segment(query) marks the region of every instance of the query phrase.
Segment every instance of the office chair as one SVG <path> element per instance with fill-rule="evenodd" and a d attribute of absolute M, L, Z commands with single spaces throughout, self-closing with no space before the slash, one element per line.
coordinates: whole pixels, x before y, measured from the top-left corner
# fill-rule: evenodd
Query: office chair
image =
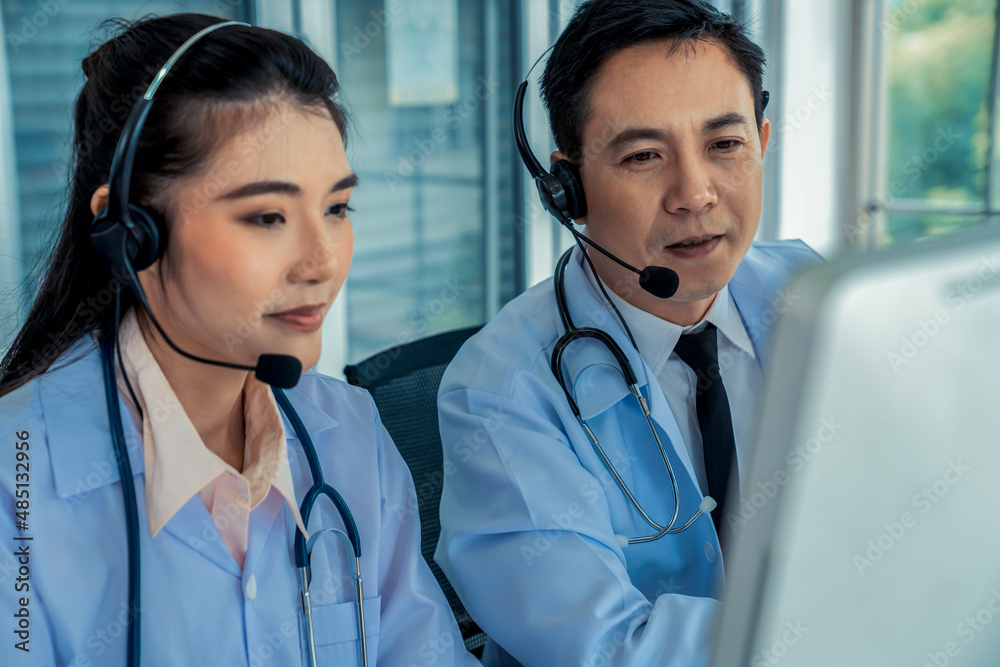
<path fill-rule="evenodd" d="M 442 449 L 438 424 L 436 398 L 440 381 L 446 367 L 463 343 L 482 327 L 478 326 L 447 332 L 395 347 L 377 354 L 359 363 L 346 366 L 343 371 L 349 383 L 366 389 L 372 394 L 383 423 L 410 470 L 416 491 L 421 528 L 421 548 L 423 555 L 448 599 L 468 650 L 480 658 L 487 637 L 470 616 L 442 571 L 433 558 L 440 530 L 439 505 L 444 476 Z"/>

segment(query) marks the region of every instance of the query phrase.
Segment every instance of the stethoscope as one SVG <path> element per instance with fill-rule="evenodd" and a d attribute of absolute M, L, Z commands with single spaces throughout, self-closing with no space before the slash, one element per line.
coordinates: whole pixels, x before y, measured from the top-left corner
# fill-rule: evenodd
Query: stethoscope
<path fill-rule="evenodd" d="M 633 544 L 652 542 L 666 535 L 677 534 L 687 529 L 701 516 L 710 513 L 716 506 L 716 501 L 707 495 L 703 498 L 696 513 L 682 526 L 674 528 L 679 512 L 679 497 L 677 481 L 664 447 L 653 423 L 647 401 L 640 391 L 636 375 L 631 364 L 619 345 L 608 333 L 600 329 L 589 327 L 580 328 L 576 327 L 569 313 L 565 295 L 565 272 L 572 253 L 572 247 L 559 258 L 555 271 L 555 297 L 560 318 L 565 332 L 556 342 L 552 351 L 551 368 L 575 417 L 589 438 L 593 447 L 616 482 L 643 519 L 657 532 L 643 537 L 631 537 L 615 534 L 621 549 Z M 669 522 L 664 527 L 652 519 L 635 497 L 607 455 L 590 427 L 583 418 L 562 371 L 562 357 L 571 342 L 584 338 L 594 339 L 604 345 L 616 360 L 620 371 L 630 391 L 636 398 L 664 462 L 671 484 L 673 508 Z M 589 264 L 586 251 L 581 244 L 581 249 Z"/>
<path fill-rule="evenodd" d="M 301 504 L 300 514 L 306 527 L 315 502 L 324 495 L 335 505 L 348 532 L 330 528 L 319 530 L 306 540 L 301 531 L 296 528 L 294 547 L 294 560 L 300 576 L 302 611 L 304 617 L 310 665 L 317 667 L 317 663 L 309 588 L 312 580 L 311 555 L 319 536 L 334 532 L 355 557 L 348 560 L 355 583 L 360 654 L 359 664 L 367 667 L 367 657 L 364 616 L 363 587 L 360 572 L 361 543 L 356 523 L 345 501 L 339 493 L 325 482 L 317 454 L 310 435 L 282 389 L 271 387 L 276 401 L 291 424 L 305 454 L 313 481 Z M 134 667 L 140 664 L 141 606 L 139 535 L 138 511 L 132 472 L 127 452 L 115 377 L 115 351 L 121 357 L 116 332 L 107 336 L 102 346 L 103 377 L 110 425 L 125 501 L 125 512 L 128 529 L 129 592 L 130 610 L 134 614 L 130 632 L 128 665 Z M 116 324 L 119 304 L 116 293 Z"/>

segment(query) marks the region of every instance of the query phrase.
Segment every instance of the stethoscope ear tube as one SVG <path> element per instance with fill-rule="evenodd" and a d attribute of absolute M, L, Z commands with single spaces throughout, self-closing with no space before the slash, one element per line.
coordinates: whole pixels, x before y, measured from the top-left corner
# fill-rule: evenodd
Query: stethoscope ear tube
<path fill-rule="evenodd" d="M 320 495 L 325 495 L 330 499 L 338 511 L 346 528 L 355 556 L 360 559 L 362 553 L 359 533 L 357 525 L 342 496 L 334 489 L 326 484 L 314 445 L 308 432 L 284 391 L 278 388 L 272 387 L 272 391 L 279 406 L 290 422 L 305 454 L 312 478 L 314 483 L 307 492 L 300 506 L 300 514 L 306 527 L 314 504 Z M 300 530 L 296 532 L 294 553 L 295 565 L 300 568 L 309 566 L 308 551 L 305 539 Z"/>
<path fill-rule="evenodd" d="M 116 300 L 116 329 L 106 333 L 101 344 L 102 369 L 109 423 L 122 488 L 127 529 L 128 585 L 129 610 L 132 615 L 127 642 L 127 665 L 138 666 L 141 660 L 141 569 L 139 547 L 139 518 L 133 477 L 125 441 L 115 375 L 115 350 L 117 342 L 117 311 L 119 304 Z M 292 425 L 306 455 L 313 477 L 314 483 L 303 499 L 301 515 L 306 526 L 315 501 L 322 495 L 330 498 L 342 518 L 347 532 L 337 531 L 354 552 L 352 572 L 355 576 L 361 657 L 360 664 L 367 665 L 366 643 L 364 621 L 363 590 L 360 572 L 361 544 L 357 525 L 342 496 L 334 489 L 325 483 L 314 446 L 307 431 L 283 390 L 272 388 L 277 402 Z M 310 656 L 315 666 L 315 649 L 312 640 L 311 606 L 308 597 L 308 588 L 311 577 L 309 566 L 310 546 L 300 531 L 296 530 L 294 554 L 296 565 L 299 569 L 303 590 L 303 612 L 307 617 Z"/>
<path fill-rule="evenodd" d="M 354 564 L 352 568 L 355 580 L 355 592 L 358 609 L 358 620 L 360 663 L 363 667 L 368 666 L 364 617 L 363 588 L 360 570 L 361 546 L 359 531 L 355 520 L 342 496 L 332 486 L 326 485 L 315 447 L 307 430 L 282 389 L 271 387 L 276 401 L 290 422 L 306 456 L 313 483 L 302 500 L 300 513 L 303 523 L 307 528 L 312 509 L 320 496 L 325 496 L 331 500 L 341 517 L 347 532 L 331 529 L 321 530 L 307 540 L 301 531 L 296 528 L 294 542 L 294 562 L 300 573 L 301 594 L 310 662 L 316 666 L 316 656 L 309 588 L 311 581 L 311 551 L 318 537 L 327 532 L 337 533 L 353 551 Z"/>
<path fill-rule="evenodd" d="M 137 503 L 133 477 L 124 436 L 117 387 L 115 381 L 114 353 L 117 337 L 117 322 L 115 330 L 105 334 L 101 349 L 105 392 L 108 409 L 109 427 L 111 432 L 124 500 L 124 507 L 127 526 L 128 578 L 128 587 L 129 611 L 132 616 L 127 642 L 127 665 L 140 665 L 141 647 L 141 581 L 139 547 L 139 524 Z M 116 293 L 116 321 L 119 301 Z"/>

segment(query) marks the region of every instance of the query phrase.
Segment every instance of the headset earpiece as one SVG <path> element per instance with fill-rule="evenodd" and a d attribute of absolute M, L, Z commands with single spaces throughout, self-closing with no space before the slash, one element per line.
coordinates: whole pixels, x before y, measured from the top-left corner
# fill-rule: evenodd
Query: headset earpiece
<path fill-rule="evenodd" d="M 586 199 L 579 171 L 576 165 L 566 160 L 559 160 L 550 165 L 550 173 L 562 184 L 565 195 L 566 203 L 565 210 L 569 213 L 569 217 L 575 220 L 586 215 L 587 209 Z"/>
<path fill-rule="evenodd" d="M 516 147 L 521 158 L 534 181 L 544 208 L 563 224 L 572 229 L 572 221 L 585 215 L 587 211 L 586 200 L 578 169 L 574 164 L 565 160 L 558 160 L 550 166 L 550 171 L 545 170 L 531 151 L 524 129 L 523 112 L 523 102 L 527 86 L 527 78 L 517 88 L 513 112 L 513 125 Z"/>
<path fill-rule="evenodd" d="M 162 253 L 165 236 L 165 225 L 160 215 L 151 209 L 135 204 L 129 204 L 129 213 L 132 224 L 131 232 L 135 241 L 135 247 L 134 251 L 130 242 L 129 249 L 130 255 L 129 259 L 133 270 L 137 272 L 149 267 Z"/>
<path fill-rule="evenodd" d="M 152 210 L 135 204 L 128 204 L 128 212 L 125 220 L 107 214 L 107 209 L 101 211 L 92 224 L 90 237 L 92 246 L 107 260 L 113 271 L 122 275 L 128 275 L 127 266 L 136 272 L 143 270 L 152 264 L 161 253 L 165 227 L 162 218 Z"/>

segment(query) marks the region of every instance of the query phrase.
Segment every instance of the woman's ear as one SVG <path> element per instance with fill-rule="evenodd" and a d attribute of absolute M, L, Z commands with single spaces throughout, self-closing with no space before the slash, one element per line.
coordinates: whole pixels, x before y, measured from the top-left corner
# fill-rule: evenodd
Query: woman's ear
<path fill-rule="evenodd" d="M 91 199 L 90 206 L 91 210 L 95 217 L 107 206 L 109 189 L 109 184 L 105 184 L 97 188 L 93 194 Z"/>

